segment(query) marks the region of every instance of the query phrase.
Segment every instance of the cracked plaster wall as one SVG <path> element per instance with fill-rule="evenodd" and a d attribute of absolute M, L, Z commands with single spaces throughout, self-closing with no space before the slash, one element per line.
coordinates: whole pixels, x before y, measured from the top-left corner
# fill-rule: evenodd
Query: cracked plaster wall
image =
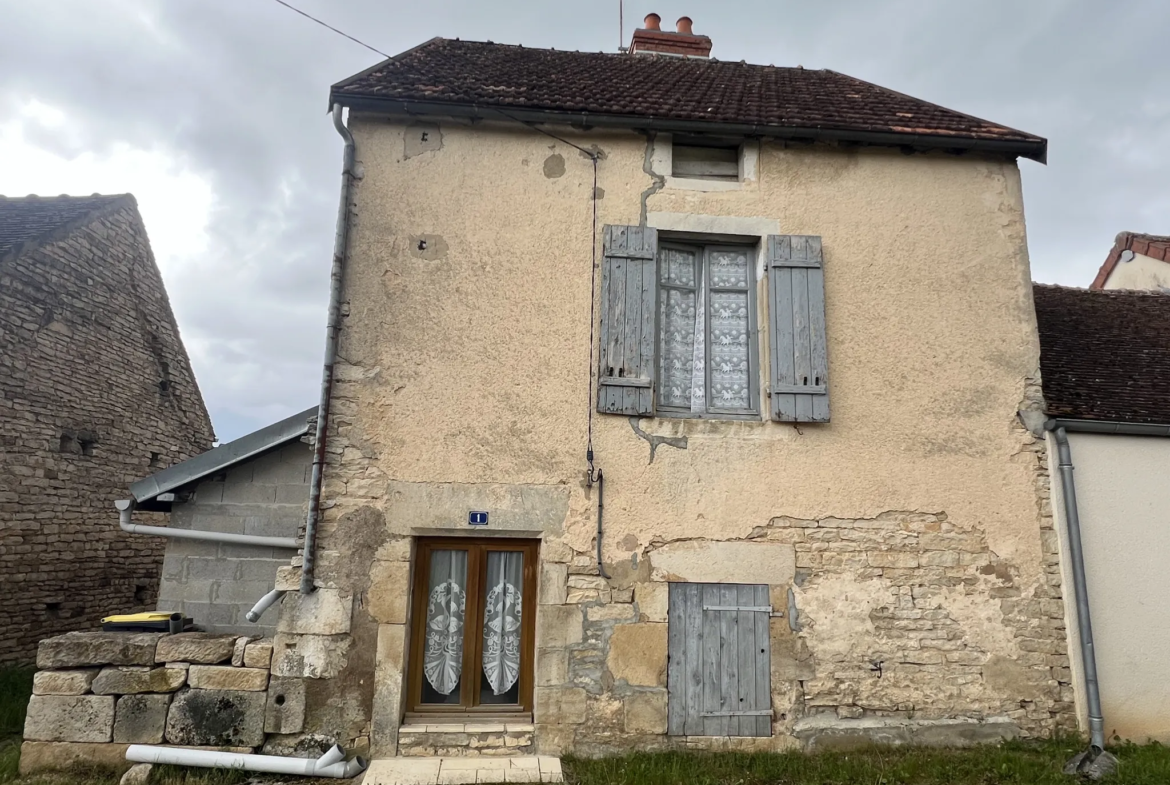
<path fill-rule="evenodd" d="M 537 639 L 536 744 L 540 750 L 587 752 L 705 741 L 669 739 L 664 735 L 666 581 L 710 574 L 654 564 L 680 541 L 698 541 L 722 580 L 734 579 L 744 544 L 787 548 L 789 568 L 743 570 L 744 579 L 769 583 L 777 610 L 795 601 L 799 619 L 772 619 L 774 738 L 739 742 L 746 747 L 783 747 L 824 726 L 845 734 L 870 728 L 948 721 L 943 737 L 961 741 L 996 723 L 990 735 L 1048 733 L 1071 714 L 1060 592 L 1043 449 L 1015 413 L 1039 405 L 1036 341 L 1018 170 L 1012 161 L 761 144 L 757 179 L 721 193 L 670 189 L 653 170 L 646 137 L 634 133 L 556 131 L 578 145 L 600 147 L 598 225 L 638 223 L 644 215 L 700 215 L 706 224 L 757 222 L 823 237 L 833 423 L 795 427 L 768 422 L 663 420 L 594 415 L 594 446 L 606 479 L 605 581 L 594 567 L 595 492 L 584 484 L 588 406 L 592 164 L 580 151 L 532 130 L 505 125 L 441 123 L 441 143 L 421 152 L 404 142 L 405 126 L 355 115 L 351 121 L 364 178 L 358 183 L 326 484 L 318 583 L 328 591 L 353 592 L 353 645 L 337 686 L 357 708 L 347 732 L 370 741 L 375 754 L 394 754 L 408 637 L 406 601 L 413 536 L 466 531 L 466 511 L 504 500 L 527 522 L 496 533 L 544 537 Z M 421 257 L 415 249 L 420 235 L 444 243 L 442 258 Z M 547 161 L 563 157 L 565 174 L 550 178 Z"/>

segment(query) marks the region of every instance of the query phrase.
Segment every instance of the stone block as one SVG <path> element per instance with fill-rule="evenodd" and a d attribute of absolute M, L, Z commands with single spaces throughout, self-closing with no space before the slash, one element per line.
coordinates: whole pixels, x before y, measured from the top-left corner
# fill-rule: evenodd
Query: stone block
<path fill-rule="evenodd" d="M 562 541 L 546 539 L 541 545 L 540 556 L 544 562 L 567 563 L 571 561 L 573 557 L 573 552 L 571 547 Z"/>
<path fill-rule="evenodd" d="M 215 664 L 231 661 L 237 636 L 198 632 L 188 632 L 166 636 L 160 640 L 153 661 L 161 663 L 182 661 L 199 664 Z"/>
<path fill-rule="evenodd" d="M 580 643 L 583 639 L 583 616 L 581 607 L 576 605 L 539 606 L 537 616 L 538 638 L 543 646 L 551 648 L 563 648 L 573 644 Z"/>
<path fill-rule="evenodd" d="M 168 694 L 139 694 L 123 696 L 117 700 L 113 733 L 113 742 L 145 744 L 158 744 L 163 741 L 167 715 L 172 696 Z"/>
<path fill-rule="evenodd" d="M 536 708 L 534 720 L 538 723 L 568 725 L 584 723 L 586 718 L 586 691 L 582 688 L 570 687 L 536 688 Z"/>
<path fill-rule="evenodd" d="M 380 625 L 378 631 L 374 678 L 374 697 L 371 727 L 371 755 L 382 757 L 397 755 L 399 721 L 401 714 L 406 651 L 406 629 L 404 625 Z"/>
<path fill-rule="evenodd" d="M 298 635 L 278 633 L 275 637 L 273 646 L 271 672 L 273 676 L 328 679 L 337 676 L 346 665 L 351 638 L 347 635 L 332 636 L 320 635 Z"/>
<path fill-rule="evenodd" d="M 160 639 L 166 636 L 162 633 L 134 633 L 74 632 L 40 641 L 37 653 L 37 668 L 43 670 L 86 667 L 108 665 L 150 665 L 154 663 L 156 647 Z"/>
<path fill-rule="evenodd" d="M 22 743 L 19 765 L 19 774 L 26 776 L 42 771 L 63 770 L 79 765 L 123 770 L 132 765 L 124 759 L 128 745 L 123 743 L 90 743 L 33 741 L 27 740 Z"/>
<path fill-rule="evenodd" d="M 124 773 L 118 785 L 148 785 L 153 768 L 152 764 L 139 763 L 134 765 Z"/>
<path fill-rule="evenodd" d="M 244 667 L 243 659 L 247 644 L 253 639 L 245 636 L 237 638 L 233 650 L 231 661 L 232 667 Z"/>
<path fill-rule="evenodd" d="M 634 599 L 637 605 L 642 621 L 655 622 L 667 622 L 669 584 L 661 582 L 645 582 L 636 584 L 634 588 Z"/>
<path fill-rule="evenodd" d="M 280 590 L 288 592 L 295 592 L 299 590 L 302 572 L 301 568 L 288 565 L 283 565 L 277 568 L 274 588 Z"/>
<path fill-rule="evenodd" d="M 710 583 L 769 584 L 791 584 L 795 574 L 795 553 L 792 544 L 755 541 L 733 541 L 727 542 L 700 540 L 690 540 L 668 544 L 648 554 L 651 564 L 651 577 L 656 581 L 678 581 Z"/>
<path fill-rule="evenodd" d="M 667 694 L 664 689 L 648 692 L 635 692 L 624 699 L 624 728 L 627 733 L 646 734 L 665 734 L 667 730 Z"/>
<path fill-rule="evenodd" d="M 305 718 L 306 702 L 306 693 L 304 681 L 299 679 L 291 679 L 273 678 L 268 685 L 264 729 L 268 734 L 293 734 L 302 732 Z"/>
<path fill-rule="evenodd" d="M 561 534 L 569 510 L 570 490 L 567 486 L 481 483 L 451 483 L 392 481 L 387 484 L 386 520 L 394 527 L 401 527 L 394 533 L 407 534 L 406 528 L 416 531 L 420 529 L 449 529 L 452 521 L 465 520 L 468 510 L 489 510 L 492 528 Z"/>
<path fill-rule="evenodd" d="M 917 553 L 897 551 L 875 551 L 867 554 L 868 564 L 873 567 L 888 568 L 915 568 L 919 566 L 919 557 Z"/>
<path fill-rule="evenodd" d="M 586 618 L 590 621 L 603 621 L 607 620 L 628 621 L 635 619 L 635 610 L 632 604 L 609 603 L 604 605 L 590 607 L 586 609 Z"/>
<path fill-rule="evenodd" d="M 207 690 L 190 689 L 178 694 L 171 705 L 167 718 L 165 737 L 168 743 L 181 745 L 258 747 L 264 742 L 264 724 L 266 697 L 263 692 Z"/>
<path fill-rule="evenodd" d="M 24 739 L 36 741 L 85 742 L 107 742 L 111 740 L 114 721 L 114 698 L 109 696 L 86 695 L 80 696 L 41 696 L 33 695 L 29 702 L 24 729 Z"/>
<path fill-rule="evenodd" d="M 336 589 L 322 588 L 308 595 L 298 593 L 285 595 L 281 615 L 277 628 L 279 632 L 321 636 L 346 634 L 350 632 L 353 600 L 352 593 Z"/>
<path fill-rule="evenodd" d="M 563 564 L 544 562 L 541 566 L 541 576 L 538 596 L 540 604 L 553 605 L 565 604 L 567 597 L 567 590 L 568 566 Z"/>
<path fill-rule="evenodd" d="M 271 639 L 260 639 L 249 642 L 245 648 L 243 662 L 244 667 L 268 669 L 270 667 L 273 648 L 273 643 Z"/>
<path fill-rule="evenodd" d="M 609 670 L 615 680 L 623 680 L 631 686 L 665 686 L 667 659 L 667 625 L 663 623 L 637 623 L 616 626 L 610 638 L 610 646 L 606 661 Z"/>
<path fill-rule="evenodd" d="M 34 674 L 33 683 L 33 695 L 82 695 L 90 692 L 90 686 L 99 672 L 97 667 L 88 669 L 53 671 L 40 671 Z"/>
<path fill-rule="evenodd" d="M 563 649 L 539 649 L 537 653 L 535 682 L 537 686 L 553 686 L 565 684 L 569 680 L 568 669 L 568 651 Z"/>
<path fill-rule="evenodd" d="M 376 561 L 371 565 L 370 576 L 370 586 L 366 596 L 367 611 L 374 620 L 383 624 L 406 624 L 410 591 L 410 563 L 401 561 Z"/>
<path fill-rule="evenodd" d="M 260 692 L 268 688 L 269 671 L 265 669 L 207 665 L 192 665 L 189 670 L 188 681 L 190 687 L 194 689 Z"/>
<path fill-rule="evenodd" d="M 187 671 L 178 668 L 131 666 L 103 668 L 91 685 L 92 692 L 99 695 L 123 695 L 143 693 L 169 693 L 180 689 L 187 681 Z"/>

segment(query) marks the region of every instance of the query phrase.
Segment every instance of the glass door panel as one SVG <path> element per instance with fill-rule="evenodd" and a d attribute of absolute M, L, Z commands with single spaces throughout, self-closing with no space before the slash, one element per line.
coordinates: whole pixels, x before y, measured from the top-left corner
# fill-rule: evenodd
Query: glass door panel
<path fill-rule="evenodd" d="M 519 700 L 523 622 L 524 553 L 520 551 L 487 551 L 486 578 L 484 594 L 482 655 L 479 704 L 518 704 Z"/>
<path fill-rule="evenodd" d="M 461 701 L 461 688 L 463 679 L 464 640 L 466 625 L 466 613 L 468 565 L 468 551 L 437 549 L 430 552 L 423 660 L 423 678 L 421 703 L 431 705 L 459 705 Z"/>

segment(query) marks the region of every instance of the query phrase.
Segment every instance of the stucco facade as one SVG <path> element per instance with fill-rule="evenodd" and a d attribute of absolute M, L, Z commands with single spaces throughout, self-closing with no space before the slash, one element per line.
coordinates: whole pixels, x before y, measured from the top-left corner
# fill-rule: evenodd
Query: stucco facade
<path fill-rule="evenodd" d="M 1103 284 L 1103 289 L 1122 289 L 1164 291 L 1170 290 L 1170 264 L 1160 259 L 1155 259 L 1143 254 L 1134 254 L 1126 261 L 1119 261 Z"/>
<path fill-rule="evenodd" d="M 1019 172 L 1012 159 L 751 141 L 737 183 L 678 182 L 664 166 L 669 136 L 551 128 L 565 143 L 522 125 L 444 121 L 410 124 L 351 113 L 359 170 L 343 299 L 348 307 L 336 369 L 316 594 L 286 598 L 272 666 L 284 676 L 310 676 L 306 729 L 369 741 L 375 756 L 396 754 L 403 711 L 412 548 L 421 535 L 527 537 L 541 540 L 533 747 L 546 754 L 730 743 L 764 749 L 829 743 L 839 737 L 959 741 L 1048 733 L 1073 721 L 1060 582 L 1042 443 L 1019 422 L 1018 410 L 1039 410 L 1038 359 Z M 591 412 L 591 268 L 603 226 L 613 223 L 762 240 L 769 234 L 819 235 L 823 243 L 832 422 L 797 426 L 766 421 L 631 418 Z M 670 582 L 753 583 L 770 587 L 772 736 L 739 742 L 667 735 L 667 596 Z M 595 564 L 598 488 L 585 483 L 589 425 L 597 463 L 605 476 L 604 579 Z M 767 357 L 766 276 L 757 274 L 761 352 Z M 468 510 L 490 511 L 487 530 L 467 527 Z"/>
<path fill-rule="evenodd" d="M 1170 546 L 1164 511 L 1170 508 L 1170 491 L 1163 480 L 1170 462 L 1170 440 L 1157 437 L 1070 433 L 1069 440 L 1073 464 L 1098 678 L 1107 738 L 1170 742 L 1170 700 L 1164 691 L 1165 653 L 1170 645 L 1170 622 L 1163 599 L 1170 594 L 1170 580 L 1164 568 L 1164 557 Z M 1068 592 L 1069 645 L 1076 682 L 1078 722 L 1087 729 L 1087 709 L 1083 704 L 1083 666 L 1076 622 L 1076 606 Z M 1052 485 L 1067 579 L 1071 582 L 1071 565 L 1067 556 L 1067 534 L 1060 483 Z"/>

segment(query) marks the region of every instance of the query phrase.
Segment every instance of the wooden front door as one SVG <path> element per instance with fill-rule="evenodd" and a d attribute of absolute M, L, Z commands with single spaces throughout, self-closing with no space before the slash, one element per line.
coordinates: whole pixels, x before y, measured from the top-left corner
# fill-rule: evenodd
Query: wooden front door
<path fill-rule="evenodd" d="M 444 538 L 418 540 L 413 591 L 412 637 L 408 703 L 410 712 L 431 714 L 532 712 L 538 542 L 529 540 Z"/>

